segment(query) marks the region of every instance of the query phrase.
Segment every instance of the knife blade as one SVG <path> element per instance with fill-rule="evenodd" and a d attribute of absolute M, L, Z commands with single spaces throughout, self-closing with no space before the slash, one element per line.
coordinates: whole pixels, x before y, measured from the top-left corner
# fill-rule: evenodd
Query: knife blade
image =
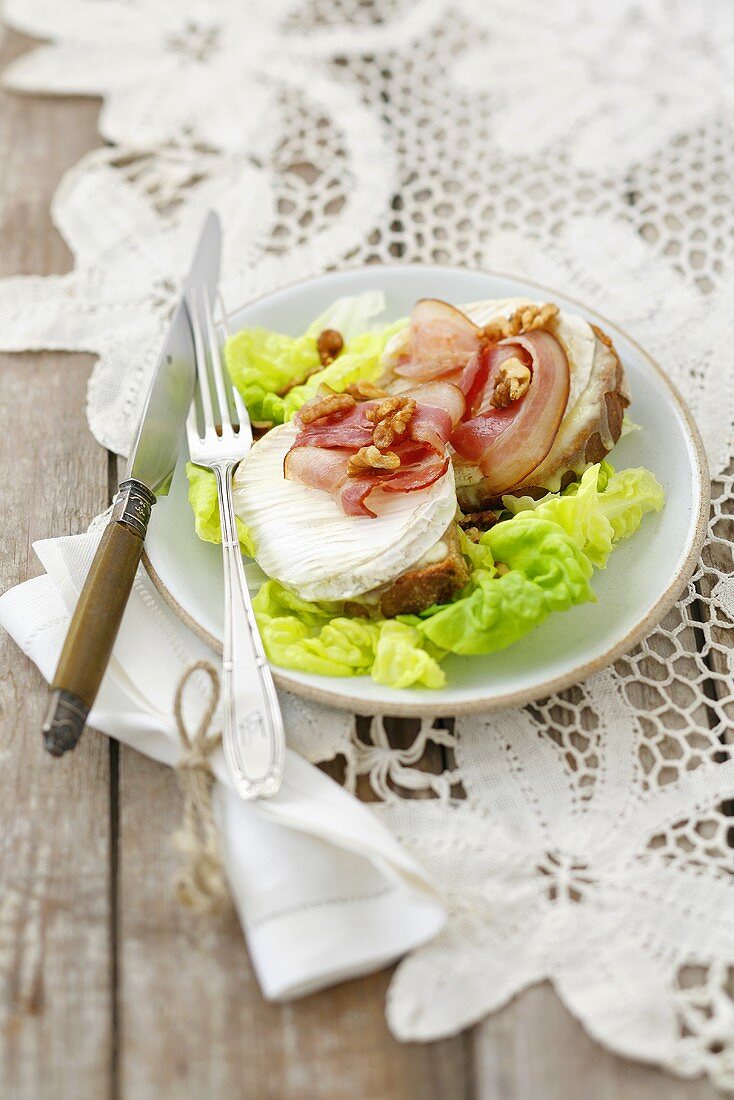
<path fill-rule="evenodd" d="M 218 285 L 221 248 L 221 228 L 216 214 L 209 212 L 199 238 L 189 272 L 184 282 L 182 296 L 172 322 L 152 380 L 140 419 L 134 443 L 130 451 L 125 480 L 133 478 L 142 482 L 157 496 L 167 495 L 178 455 L 182 430 L 193 396 L 195 382 L 194 353 L 191 331 L 186 314 L 185 298 L 192 288 L 207 287 L 212 294 Z"/>
<path fill-rule="evenodd" d="M 45 748 L 56 757 L 76 747 L 108 663 L 140 559 L 152 508 L 158 496 L 168 493 L 179 451 L 184 426 L 194 393 L 196 372 L 193 337 L 185 296 L 190 287 L 207 287 L 213 295 L 218 281 L 221 233 L 218 219 L 212 212 L 205 221 L 181 295 L 156 364 L 128 460 L 126 473 L 115 499 L 111 517 L 103 533 L 72 618 L 51 686 L 48 714 L 43 729 Z"/>

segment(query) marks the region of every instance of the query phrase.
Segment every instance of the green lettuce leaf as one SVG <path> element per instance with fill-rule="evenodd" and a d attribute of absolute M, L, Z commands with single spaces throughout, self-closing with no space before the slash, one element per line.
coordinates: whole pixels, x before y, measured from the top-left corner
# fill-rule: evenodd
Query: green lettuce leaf
<path fill-rule="evenodd" d="M 252 420 L 257 422 L 270 421 L 280 424 L 287 419 L 286 397 L 279 393 L 320 368 L 315 338 L 307 335 L 295 338 L 271 332 L 261 328 L 246 328 L 226 341 L 224 352 L 225 363 L 232 381 L 244 400 Z"/>
<path fill-rule="evenodd" d="M 539 500 L 523 497 L 505 496 L 503 504 L 520 520 L 529 514 L 556 522 L 573 538 L 596 568 L 604 568 L 615 544 L 634 533 L 639 527 L 645 514 L 652 511 L 660 511 L 664 503 L 664 492 L 652 473 L 644 468 L 629 469 L 616 473 L 608 462 L 588 467 L 579 482 L 572 484 L 563 494 L 549 494 Z"/>
<path fill-rule="evenodd" d="M 538 625 L 553 611 L 560 611 L 595 598 L 589 580 L 594 570 L 589 560 L 575 541 L 557 524 L 529 512 L 523 520 L 515 519 L 501 523 L 482 535 L 479 546 L 485 545 L 491 552 L 493 561 L 505 565 L 509 571 L 497 576 L 485 569 L 475 569 L 464 592 L 452 603 L 431 609 L 417 627 L 436 647 L 458 654 L 487 654 L 507 647 Z"/>
<path fill-rule="evenodd" d="M 665 495 L 662 487 L 651 472 L 643 468 L 630 468 L 612 474 L 599 500 L 599 506 L 613 529 L 613 545 L 635 533 L 641 524 L 643 516 L 647 513 L 661 511 L 665 502 Z"/>
<path fill-rule="evenodd" d="M 384 349 L 389 339 L 403 326 L 404 322 L 398 322 L 374 333 L 363 333 L 348 342 L 343 350 L 333 363 L 311 375 L 305 383 L 295 386 L 283 399 L 283 420 L 290 420 L 304 403 L 315 396 L 322 384 L 337 392 L 343 392 L 351 383 L 361 380 L 375 381 L 382 372 L 381 360 Z"/>
<path fill-rule="evenodd" d="M 368 673 L 373 662 L 378 630 L 370 621 L 340 616 L 339 604 L 307 602 L 275 580 L 267 580 L 252 602 L 268 658 L 279 666 L 323 675 L 338 676 L 362 675 Z"/>
<path fill-rule="evenodd" d="M 444 686 L 446 678 L 436 659 L 424 648 L 425 642 L 416 628 L 404 622 L 393 620 L 386 620 L 381 623 L 371 675 L 376 682 L 397 688 L 424 686 L 428 688 L 440 688 Z"/>
<path fill-rule="evenodd" d="M 381 372 L 380 360 L 385 346 L 391 336 L 405 326 L 406 320 L 402 320 L 369 332 L 370 320 L 384 308 L 384 296 L 378 293 L 367 294 L 339 299 L 323 314 L 313 322 L 302 336 L 290 337 L 260 328 L 245 328 L 227 341 L 224 350 L 225 362 L 232 381 L 242 396 L 253 420 L 282 423 L 290 419 L 304 403 L 316 394 L 320 386 L 325 385 L 338 392 L 359 379 L 375 380 Z M 345 339 L 344 349 L 331 365 L 321 368 L 316 346 L 317 337 L 324 328 L 335 328 Z"/>
<path fill-rule="evenodd" d="M 278 666 L 329 676 L 371 675 L 378 682 L 395 687 L 423 686 L 440 687 L 445 682 L 443 672 L 426 649 L 418 631 L 400 622 L 383 620 L 377 621 L 341 615 L 339 603 L 308 603 L 276 581 L 270 580 L 263 585 L 254 601 L 254 608 L 268 658 Z"/>
<path fill-rule="evenodd" d="M 486 570 L 493 575 L 495 571 L 494 561 L 490 547 L 482 537 L 479 542 L 473 542 L 459 526 L 457 528 L 460 550 L 470 563 L 473 569 L 481 569 Z"/>
<path fill-rule="evenodd" d="M 386 305 L 385 296 L 382 291 L 374 290 L 351 296 L 343 296 L 337 299 L 321 314 L 312 322 L 307 331 L 311 336 L 316 336 L 325 329 L 330 328 L 339 332 L 346 343 L 353 338 L 373 329 L 373 320 L 383 313 Z"/>

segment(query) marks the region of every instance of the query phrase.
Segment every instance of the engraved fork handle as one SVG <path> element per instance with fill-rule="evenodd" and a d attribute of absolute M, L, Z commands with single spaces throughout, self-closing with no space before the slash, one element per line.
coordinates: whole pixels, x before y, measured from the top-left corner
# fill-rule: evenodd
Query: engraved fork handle
<path fill-rule="evenodd" d="M 232 475 L 237 462 L 223 462 L 213 466 L 216 477 L 221 521 L 224 582 L 225 589 L 222 682 L 223 716 L 223 747 L 226 761 L 238 792 L 245 799 L 273 796 L 280 786 L 285 756 L 285 738 L 281 714 L 275 688 L 255 618 L 246 580 L 237 531 L 232 491 Z"/>

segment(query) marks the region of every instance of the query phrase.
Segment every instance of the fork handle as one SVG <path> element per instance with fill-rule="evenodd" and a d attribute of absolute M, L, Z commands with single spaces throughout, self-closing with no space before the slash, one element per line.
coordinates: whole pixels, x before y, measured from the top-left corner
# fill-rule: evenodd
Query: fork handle
<path fill-rule="evenodd" d="M 245 799 L 273 796 L 281 785 L 285 755 L 285 734 L 275 687 L 257 625 L 247 585 L 237 530 L 232 491 L 232 475 L 237 462 L 226 462 L 213 467 L 216 476 L 221 521 L 225 595 L 222 679 L 224 756 L 237 792 Z"/>

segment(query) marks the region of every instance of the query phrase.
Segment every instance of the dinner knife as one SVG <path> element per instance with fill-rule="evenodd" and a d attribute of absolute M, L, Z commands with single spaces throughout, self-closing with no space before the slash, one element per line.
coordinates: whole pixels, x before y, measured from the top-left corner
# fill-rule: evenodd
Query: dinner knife
<path fill-rule="evenodd" d="M 155 368 L 124 477 L 115 498 L 110 520 L 105 528 L 71 620 L 51 688 L 50 704 L 43 730 L 45 747 L 53 756 L 60 756 L 77 745 L 107 666 L 140 561 L 151 511 L 157 497 L 168 493 L 179 452 L 183 429 L 195 390 L 195 357 L 192 331 L 184 295 L 193 287 L 206 287 L 214 294 L 219 266 L 220 234 L 217 217 L 211 213 L 205 222 L 185 284 Z"/>

